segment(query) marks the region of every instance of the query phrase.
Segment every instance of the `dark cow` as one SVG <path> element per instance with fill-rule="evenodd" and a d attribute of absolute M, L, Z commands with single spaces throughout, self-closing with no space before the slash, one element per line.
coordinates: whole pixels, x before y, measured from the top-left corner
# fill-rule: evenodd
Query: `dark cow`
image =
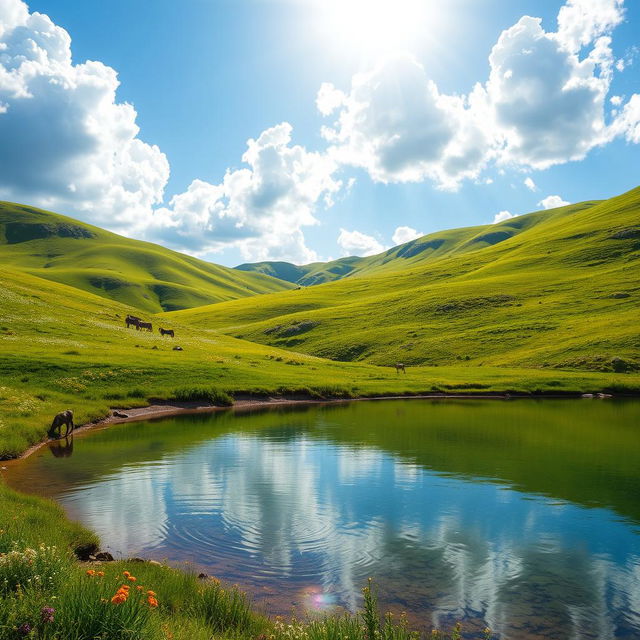
<path fill-rule="evenodd" d="M 64 437 L 66 438 L 70 432 L 74 430 L 73 411 L 68 409 L 59 413 L 54 418 L 49 433 L 49 437 L 56 437 L 56 431 L 58 438 L 62 437 L 61 429 L 62 425 L 65 425 L 65 432 Z"/>
<path fill-rule="evenodd" d="M 125 320 L 125 324 L 128 329 L 131 326 L 135 326 L 138 331 L 140 327 L 141 318 L 135 316 L 129 315 L 127 315 Z"/>
<path fill-rule="evenodd" d="M 403 363 L 397 363 L 394 365 L 397 373 L 398 375 L 400 371 L 403 371 L 406 375 L 406 371 L 405 366 Z"/>
<path fill-rule="evenodd" d="M 140 330 L 145 329 L 148 331 L 152 332 L 153 328 L 152 327 L 152 323 L 150 322 L 144 322 L 140 321 L 138 324 L 138 327 Z"/>
<path fill-rule="evenodd" d="M 159 331 L 160 335 L 163 336 L 167 335 L 173 338 L 175 337 L 173 329 L 165 329 L 161 327 L 160 326 Z"/>

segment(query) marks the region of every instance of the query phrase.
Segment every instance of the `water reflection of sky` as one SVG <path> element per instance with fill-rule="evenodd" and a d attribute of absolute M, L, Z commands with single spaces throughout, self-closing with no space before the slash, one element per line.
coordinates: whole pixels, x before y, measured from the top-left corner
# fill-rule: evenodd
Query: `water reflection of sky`
<path fill-rule="evenodd" d="M 100 533 L 112 549 L 124 553 L 193 560 L 211 572 L 251 588 L 278 594 L 286 602 L 298 602 L 303 591 L 314 602 L 335 602 L 354 609 L 359 603 L 360 590 L 369 575 L 377 577 L 385 602 L 407 611 L 427 614 L 426 624 L 442 624 L 461 619 L 483 619 L 490 627 L 511 637 L 555 637 L 608 638 L 640 633 L 640 542 L 632 525 L 605 509 L 587 508 L 521 493 L 502 485 L 434 473 L 370 447 L 345 446 L 302 436 L 285 438 L 262 433 L 227 435 L 150 463 L 122 467 L 91 484 L 71 489 L 61 499 L 86 523 Z"/>

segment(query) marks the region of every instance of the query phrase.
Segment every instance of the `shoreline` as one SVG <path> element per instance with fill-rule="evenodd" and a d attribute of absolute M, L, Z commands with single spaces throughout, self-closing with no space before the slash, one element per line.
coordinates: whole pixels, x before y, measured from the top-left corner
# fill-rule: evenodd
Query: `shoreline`
<path fill-rule="evenodd" d="M 409 400 L 413 399 L 440 400 L 454 399 L 485 400 L 507 400 L 529 398 L 581 399 L 583 395 L 578 393 L 556 394 L 515 394 L 494 392 L 485 394 L 479 393 L 468 394 L 460 393 L 437 393 L 410 395 L 363 396 L 351 398 L 332 398 L 324 399 L 307 396 L 270 396 L 265 399 L 248 396 L 239 396 L 230 407 L 195 401 L 164 401 L 160 399 L 151 399 L 148 406 L 131 408 L 111 407 L 110 414 L 101 419 L 80 425 L 73 430 L 72 434 L 80 434 L 96 429 L 107 428 L 112 425 L 184 415 L 207 413 L 214 413 L 220 411 L 246 411 L 254 409 L 264 409 L 282 406 L 323 405 L 362 401 Z M 62 437 L 57 439 L 49 438 L 31 446 L 17 457 L 3 460 L 3 465 L 16 463 L 27 458 L 47 444 L 65 439 Z M 113 413 L 126 413 L 126 417 L 118 416 Z"/>

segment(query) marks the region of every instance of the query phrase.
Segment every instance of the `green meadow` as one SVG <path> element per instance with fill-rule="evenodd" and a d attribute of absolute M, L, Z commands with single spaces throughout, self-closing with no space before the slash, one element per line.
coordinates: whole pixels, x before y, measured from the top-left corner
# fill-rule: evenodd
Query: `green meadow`
<path fill-rule="evenodd" d="M 169 313 L 167 319 L 219 330 L 236 337 L 340 361 L 363 361 L 381 365 L 402 362 L 417 366 L 487 366 L 594 371 L 637 371 L 640 367 L 640 334 L 638 325 L 640 283 L 640 188 L 603 202 L 591 202 L 512 218 L 499 224 L 430 235 L 381 255 L 361 260 L 361 270 L 333 282 L 292 291 Z"/>
<path fill-rule="evenodd" d="M 73 408 L 77 424 L 100 420 L 115 408 L 143 407 L 153 401 L 200 400 L 227 405 L 234 397 L 284 395 L 320 399 L 431 393 L 486 394 L 500 392 L 531 394 L 636 393 L 640 390 L 639 276 L 640 238 L 640 188 L 615 198 L 521 216 L 496 225 L 454 230 L 426 236 L 371 258 L 351 258 L 301 267 L 285 264 L 242 265 L 242 270 L 219 267 L 157 246 L 125 238 L 59 215 L 7 202 L 0 206 L 0 459 L 12 458 L 45 439 L 54 413 Z M 165 567 L 116 563 L 105 566 L 105 576 L 87 576 L 71 552 L 98 544 L 94 534 L 66 519 L 61 509 L 49 502 L 15 493 L 0 483 L 0 603 L 0 639 L 19 637 L 24 623 L 40 638 L 200 638 L 221 637 L 291 639 L 383 638 L 402 640 L 414 637 L 403 621 L 380 622 L 372 591 L 363 614 L 289 626 L 255 615 L 241 592 Z M 127 569 L 146 587 L 162 594 L 158 608 L 134 597 L 118 608 L 109 601 Z M 128 313 L 153 323 L 153 333 L 124 326 Z M 176 338 L 160 337 L 158 326 L 174 329 Z M 60 607 L 53 624 L 41 611 Z M 395 362 L 407 364 L 406 374 L 395 372 Z"/>

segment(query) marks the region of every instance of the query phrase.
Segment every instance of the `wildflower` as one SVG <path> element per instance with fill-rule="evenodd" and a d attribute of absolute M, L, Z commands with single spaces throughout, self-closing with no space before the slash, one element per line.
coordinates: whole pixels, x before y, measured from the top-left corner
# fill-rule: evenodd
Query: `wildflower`
<path fill-rule="evenodd" d="M 96 571 L 92 569 L 90 569 L 86 571 L 86 575 L 91 576 L 92 576 L 96 575 Z"/>
<path fill-rule="evenodd" d="M 150 607 L 154 608 L 158 607 L 158 602 L 156 598 L 152 596 L 148 596 L 147 601 Z"/>
<path fill-rule="evenodd" d="M 54 620 L 54 615 L 55 609 L 51 607 L 43 607 L 41 610 L 41 621 L 44 623 L 52 623 Z"/>
<path fill-rule="evenodd" d="M 126 602 L 127 598 L 125 594 L 118 592 L 111 599 L 111 603 L 116 604 L 120 604 Z"/>
<path fill-rule="evenodd" d="M 32 628 L 30 624 L 28 623 L 23 623 L 17 630 L 20 635 L 25 636 L 29 635 L 31 632 Z"/>
<path fill-rule="evenodd" d="M 136 582 L 137 580 L 137 578 L 133 576 L 129 575 L 131 576 L 127 576 L 127 579 L 132 582 Z"/>
<path fill-rule="evenodd" d="M 148 596 L 156 597 L 157 594 L 153 591 L 152 590 L 148 590 L 147 593 Z"/>
<path fill-rule="evenodd" d="M 123 575 L 128 578 L 131 574 L 129 573 L 131 572 L 125 571 L 124 570 Z"/>
<path fill-rule="evenodd" d="M 144 589 L 144 587 L 140 585 L 139 585 L 135 588 L 139 591 L 143 591 Z"/>

